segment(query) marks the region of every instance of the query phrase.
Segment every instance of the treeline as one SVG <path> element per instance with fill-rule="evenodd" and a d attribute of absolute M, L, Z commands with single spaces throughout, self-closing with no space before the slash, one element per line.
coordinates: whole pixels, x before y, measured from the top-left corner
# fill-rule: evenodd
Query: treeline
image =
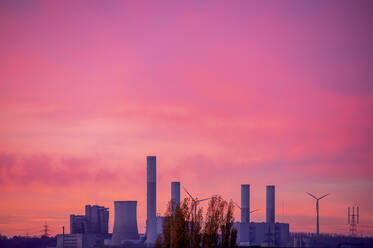
<path fill-rule="evenodd" d="M 163 224 L 163 235 L 158 236 L 156 243 L 155 248 L 179 248 L 222 247 L 236 247 L 237 233 L 237 229 L 233 228 L 234 216 L 233 218 L 234 209 L 234 205 L 232 201 L 228 202 L 221 197 L 216 195 L 210 199 L 205 217 L 203 217 L 203 211 L 196 202 L 188 198 L 184 199 L 181 204 L 176 206 L 175 202 L 170 202 L 168 206 Z"/>

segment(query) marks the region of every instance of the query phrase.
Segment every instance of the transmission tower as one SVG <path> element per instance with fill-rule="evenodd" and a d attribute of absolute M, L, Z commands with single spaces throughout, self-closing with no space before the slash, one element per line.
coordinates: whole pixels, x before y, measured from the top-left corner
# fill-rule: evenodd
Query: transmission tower
<path fill-rule="evenodd" d="M 352 207 L 352 215 L 350 212 L 350 207 L 348 207 L 348 217 L 349 231 L 352 237 L 356 237 L 357 233 L 357 226 L 359 223 L 359 207 L 356 207 L 356 215 L 355 212 L 355 207 Z"/>
<path fill-rule="evenodd" d="M 44 227 L 43 232 L 43 236 L 48 237 L 49 237 L 49 233 L 50 229 L 49 229 L 47 224 L 46 221 Z"/>

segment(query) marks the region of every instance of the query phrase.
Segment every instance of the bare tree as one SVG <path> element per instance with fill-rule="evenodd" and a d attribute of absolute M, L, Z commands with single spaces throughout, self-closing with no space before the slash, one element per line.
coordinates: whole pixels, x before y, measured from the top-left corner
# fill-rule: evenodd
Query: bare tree
<path fill-rule="evenodd" d="M 202 208 L 198 208 L 197 214 L 195 218 L 192 218 L 194 207 L 193 203 L 189 198 L 185 198 L 179 206 L 172 208 L 171 201 L 169 204 L 165 214 L 163 226 L 163 236 L 158 238 L 156 243 L 157 247 L 170 248 L 177 248 L 181 247 L 186 248 L 200 248 L 201 246 L 206 247 L 236 247 L 237 230 L 233 228 L 234 216 L 233 218 L 234 206 L 232 200 L 228 203 L 220 196 L 215 195 L 210 199 L 206 214 L 205 221 L 204 221 Z M 219 235 L 221 235 L 221 242 L 219 239 Z"/>
<path fill-rule="evenodd" d="M 224 210 L 227 204 L 227 202 L 223 200 L 224 199 L 220 196 L 216 196 L 218 195 L 212 197 L 209 203 L 209 204 L 206 215 L 206 220 L 203 233 L 203 247 L 218 247 L 219 245 L 219 228 L 223 225 L 224 221 Z"/>
<path fill-rule="evenodd" d="M 190 247 L 193 248 L 200 248 L 201 246 L 202 238 L 202 234 L 203 216 L 203 212 L 202 208 L 199 208 L 195 220 L 190 222 L 190 241 L 191 239 Z"/>
<path fill-rule="evenodd" d="M 172 238 L 172 248 L 185 247 L 189 247 L 189 241 L 190 237 L 189 232 L 189 226 L 188 226 L 190 219 L 190 206 L 189 208 L 190 202 L 188 198 L 184 199 L 180 206 L 176 206 L 175 211 L 174 217 L 172 223 L 172 232 L 171 230 Z"/>
<path fill-rule="evenodd" d="M 166 248 L 170 248 L 171 246 L 171 239 L 172 233 L 171 235 L 173 221 L 172 219 L 172 215 L 171 206 L 169 203 L 165 213 L 163 224 L 163 241 L 161 238 L 162 243 L 162 247 Z"/>
<path fill-rule="evenodd" d="M 190 207 L 191 203 L 189 199 L 185 198 L 179 206 L 175 206 L 172 209 L 171 201 L 168 205 L 168 207 L 165 213 L 163 225 L 163 234 L 162 247 L 167 248 L 176 248 L 181 247 L 190 248 L 190 241 L 189 243 L 190 238 L 189 225 L 191 216 L 190 211 Z M 174 211 L 171 210 L 174 209 Z"/>
<path fill-rule="evenodd" d="M 233 225 L 234 217 L 233 218 L 234 205 L 232 201 L 230 201 L 226 206 L 226 212 L 224 216 L 223 223 L 223 224 L 221 227 L 222 245 L 224 247 L 229 247 L 231 234 L 231 230 Z"/>

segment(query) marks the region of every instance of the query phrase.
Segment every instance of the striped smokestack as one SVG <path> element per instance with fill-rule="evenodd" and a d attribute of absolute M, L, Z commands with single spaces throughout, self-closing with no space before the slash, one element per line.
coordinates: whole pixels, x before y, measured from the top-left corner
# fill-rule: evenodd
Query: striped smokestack
<path fill-rule="evenodd" d="M 154 244 L 156 240 L 157 236 L 156 227 L 156 156 L 147 156 L 147 210 L 146 233 L 146 243 L 150 244 Z"/>

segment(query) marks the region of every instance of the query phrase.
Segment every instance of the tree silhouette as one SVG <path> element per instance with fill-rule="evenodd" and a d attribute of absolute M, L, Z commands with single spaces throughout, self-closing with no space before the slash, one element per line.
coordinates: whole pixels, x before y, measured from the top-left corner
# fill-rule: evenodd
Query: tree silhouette
<path fill-rule="evenodd" d="M 234 212 L 234 205 L 231 200 L 228 204 L 221 196 L 215 195 L 210 199 L 205 219 L 203 217 L 203 212 L 202 208 L 197 208 L 197 217 L 192 219 L 193 203 L 189 198 L 185 198 L 180 205 L 176 206 L 171 202 L 168 205 L 165 215 L 163 225 L 163 236 L 158 237 L 156 247 L 169 248 L 200 248 L 201 246 L 206 247 L 236 247 L 237 231 L 236 229 L 232 228 L 234 220 L 233 214 Z M 219 239 L 219 235 L 221 235 L 221 242 Z"/>
<path fill-rule="evenodd" d="M 231 231 L 231 236 L 230 240 L 229 247 L 237 247 L 237 238 L 238 230 L 235 228 L 234 227 Z"/>
<path fill-rule="evenodd" d="M 224 221 L 224 210 L 226 206 L 226 201 L 224 201 L 222 197 L 217 195 L 212 197 L 209 203 L 206 215 L 206 220 L 204 229 L 203 234 L 203 247 L 218 247 L 219 245 L 219 228 L 223 225 Z"/>

